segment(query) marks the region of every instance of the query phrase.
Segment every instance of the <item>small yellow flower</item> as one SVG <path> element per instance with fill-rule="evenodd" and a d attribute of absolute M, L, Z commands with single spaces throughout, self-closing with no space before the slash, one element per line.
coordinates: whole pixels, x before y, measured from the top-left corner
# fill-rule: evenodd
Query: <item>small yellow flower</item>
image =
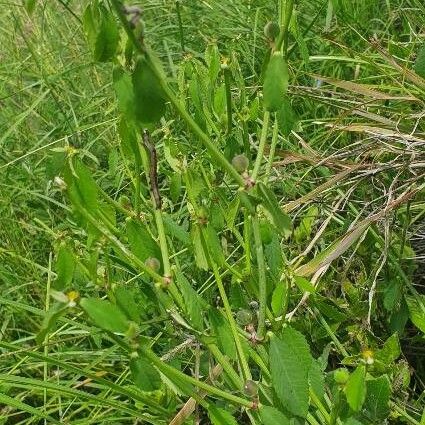
<path fill-rule="evenodd" d="M 75 307 L 76 305 L 76 301 L 79 297 L 80 295 L 78 291 L 69 291 L 66 295 L 68 299 L 68 306 L 71 307 Z"/>
<path fill-rule="evenodd" d="M 373 354 L 374 354 L 372 350 L 368 349 L 367 349 L 362 352 L 362 356 L 366 364 L 369 365 L 373 364 L 374 362 Z"/>

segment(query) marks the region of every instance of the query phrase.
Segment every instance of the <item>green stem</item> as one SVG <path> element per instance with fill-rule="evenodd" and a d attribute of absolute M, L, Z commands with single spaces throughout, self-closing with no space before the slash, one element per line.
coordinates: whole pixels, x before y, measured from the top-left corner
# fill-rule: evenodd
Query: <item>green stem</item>
<path fill-rule="evenodd" d="M 245 183 L 242 177 L 216 146 L 206 133 L 205 134 L 187 111 L 179 99 L 175 95 L 168 85 L 164 74 L 157 61 L 153 59 L 152 54 L 145 46 L 138 42 L 121 8 L 121 4 L 119 0 L 110 0 L 129 38 L 132 42 L 134 46 L 139 52 L 145 56 L 148 65 L 158 81 L 165 95 L 191 130 L 199 139 L 206 148 L 215 161 L 234 179 L 237 184 L 243 187 Z"/>
<path fill-rule="evenodd" d="M 270 150 L 267 164 L 265 174 L 265 181 L 266 183 L 269 178 L 270 174 L 273 163 L 276 147 L 278 139 L 278 123 L 276 115 L 273 128 L 272 141 L 270 146 Z"/>
<path fill-rule="evenodd" d="M 412 425 L 422 425 L 422 421 L 421 423 L 412 417 L 403 409 L 393 402 L 390 402 L 392 408 L 405 419 L 409 421 Z"/>
<path fill-rule="evenodd" d="M 179 30 L 180 43 L 181 47 L 183 53 L 185 50 L 184 36 L 182 20 L 181 15 L 180 4 L 180 0 L 176 0 L 175 3 L 179 29 Z"/>
<path fill-rule="evenodd" d="M 136 158 L 135 165 L 135 183 L 134 181 L 135 187 L 134 207 L 136 215 L 139 216 L 140 212 L 140 201 L 141 181 L 140 183 L 141 175 L 140 177 L 141 171 L 140 163 Z"/>
<path fill-rule="evenodd" d="M 232 313 L 231 307 L 222 281 L 218 268 L 214 261 L 211 258 L 211 262 L 217 286 L 219 290 L 220 295 L 223 302 L 225 313 L 231 329 L 232 335 L 234 339 L 239 360 L 243 377 L 245 381 L 251 379 L 251 374 L 246 357 L 245 357 L 236 323 Z"/>
<path fill-rule="evenodd" d="M 231 73 L 227 63 L 223 69 L 225 85 L 226 99 L 227 125 L 227 129 L 226 134 L 230 134 L 232 130 L 232 99 L 231 94 L 230 79 Z"/>
<path fill-rule="evenodd" d="M 243 382 L 240 377 L 236 372 L 229 362 L 227 357 L 223 355 L 223 354 L 215 344 L 209 343 L 207 338 L 202 338 L 201 336 L 200 340 L 208 349 L 217 361 L 223 368 L 224 371 L 227 375 L 235 387 L 239 389 L 243 387 Z"/>
<path fill-rule="evenodd" d="M 176 381 L 180 381 L 204 390 L 210 395 L 214 395 L 237 405 L 240 405 L 249 408 L 253 407 L 252 401 L 228 393 L 218 388 L 196 379 L 184 373 L 165 363 L 150 350 L 142 345 L 140 345 L 140 349 L 144 356 L 165 375 L 171 379 Z"/>
<path fill-rule="evenodd" d="M 282 19 L 281 20 L 281 30 L 275 45 L 274 51 L 278 51 L 282 49 L 283 44 L 283 48 L 284 56 L 287 57 L 289 31 L 288 30 L 293 10 L 294 0 L 286 0 L 281 0 L 281 11 L 285 11 Z M 285 5 L 282 4 L 285 1 Z"/>
<path fill-rule="evenodd" d="M 171 267 L 169 259 L 169 253 L 168 248 L 162 214 L 160 209 L 154 209 L 154 214 L 158 235 L 160 248 L 163 262 L 164 272 L 164 276 L 167 278 L 171 278 L 172 274 Z"/>
<path fill-rule="evenodd" d="M 259 306 L 258 319 L 257 336 L 259 340 L 264 339 L 267 302 L 266 273 L 266 268 L 265 264 L 263 248 L 260 231 L 258 220 L 257 216 L 252 216 L 252 223 L 254 238 L 256 253 L 258 272 L 259 296 Z"/>
<path fill-rule="evenodd" d="M 323 416 L 326 421 L 327 424 L 331 424 L 330 423 L 331 418 L 329 413 L 327 411 L 318 397 L 312 389 L 310 387 L 310 398 L 314 405 L 316 406 L 319 411 Z"/>
<path fill-rule="evenodd" d="M 249 212 L 245 210 L 244 213 L 244 244 L 245 252 L 246 268 L 245 273 L 249 276 L 251 273 L 251 245 L 250 241 L 251 233 L 251 222 Z"/>
<path fill-rule="evenodd" d="M 252 180 L 256 181 L 258 176 L 262 160 L 267 139 L 268 130 L 270 118 L 270 112 L 266 110 L 264 113 L 263 120 L 263 124 L 258 150 L 256 159 L 252 175 Z"/>

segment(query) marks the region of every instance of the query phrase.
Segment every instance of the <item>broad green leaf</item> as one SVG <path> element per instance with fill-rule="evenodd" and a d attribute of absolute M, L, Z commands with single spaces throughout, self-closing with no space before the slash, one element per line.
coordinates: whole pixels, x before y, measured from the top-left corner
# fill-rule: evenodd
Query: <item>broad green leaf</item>
<path fill-rule="evenodd" d="M 375 359 L 380 361 L 386 365 L 386 366 L 390 366 L 390 364 L 397 360 L 401 353 L 400 345 L 398 335 L 398 333 L 395 333 L 387 339 L 383 345 L 382 349 L 375 351 Z"/>
<path fill-rule="evenodd" d="M 145 391 L 153 391 L 157 390 L 161 387 L 162 381 L 159 373 L 147 360 L 142 357 L 138 357 L 130 360 L 130 369 L 132 378 L 135 384 L 140 390 Z"/>
<path fill-rule="evenodd" d="M 203 330 L 203 319 L 204 301 L 194 289 L 184 275 L 180 271 L 176 271 L 176 284 L 181 293 L 182 294 L 185 306 L 185 311 L 188 319 L 195 329 L 199 330 Z"/>
<path fill-rule="evenodd" d="M 141 125 L 153 124 L 158 122 L 165 112 L 165 96 L 157 78 L 144 58 L 140 58 L 137 63 L 133 72 L 132 79 L 134 92 L 135 108 L 135 117 Z"/>
<path fill-rule="evenodd" d="M 101 62 L 107 62 L 113 60 L 115 56 L 119 40 L 119 33 L 117 23 L 113 14 L 103 7 L 100 8 L 101 20 L 98 28 L 98 32 L 94 48 L 94 60 Z"/>
<path fill-rule="evenodd" d="M 423 43 L 418 52 L 414 67 L 414 71 L 420 76 L 425 79 L 425 43 Z"/>
<path fill-rule="evenodd" d="M 416 327 L 425 333 L 425 312 L 424 308 L 425 304 L 425 295 L 421 295 L 413 296 L 406 295 L 405 298 L 408 306 L 409 314 L 410 319 Z"/>
<path fill-rule="evenodd" d="M 265 75 L 263 88 L 264 104 L 265 109 L 271 112 L 275 112 L 281 109 L 288 86 L 288 81 L 289 77 L 287 64 L 283 57 L 281 52 L 275 52 L 271 57 L 266 70 Z"/>
<path fill-rule="evenodd" d="M 209 405 L 208 410 L 208 415 L 211 421 L 211 425 L 238 425 L 238 423 L 235 418 L 231 415 L 231 413 L 224 409 L 215 407 L 214 405 Z"/>
<path fill-rule="evenodd" d="M 71 284 L 73 278 L 76 265 L 76 261 L 75 256 L 71 248 L 66 245 L 67 244 L 62 244 L 58 251 L 55 268 L 57 276 L 52 285 L 54 289 L 61 291 L 67 287 Z"/>
<path fill-rule="evenodd" d="M 309 384 L 311 388 L 314 392 L 317 397 L 322 401 L 325 393 L 325 380 L 324 374 L 321 368 L 321 366 L 318 360 L 313 360 L 311 367 L 309 371 Z"/>
<path fill-rule="evenodd" d="M 276 317 L 282 314 L 283 308 L 286 302 L 287 292 L 287 287 L 286 282 L 278 282 L 273 292 L 272 297 L 271 304 L 272 310 L 275 316 Z"/>
<path fill-rule="evenodd" d="M 208 270 L 208 265 L 207 256 L 205 252 L 201 237 L 201 228 L 196 224 L 192 226 L 191 233 L 191 237 L 193 245 L 194 254 L 195 260 L 197 267 L 203 270 Z"/>
<path fill-rule="evenodd" d="M 391 392 L 391 387 L 387 375 L 383 375 L 378 378 L 366 381 L 367 396 L 364 404 L 363 408 L 367 410 L 367 417 L 374 421 L 383 420 L 389 415 L 390 411 L 389 405 Z"/>
<path fill-rule="evenodd" d="M 352 410 L 356 412 L 360 411 L 361 408 L 365 400 L 366 394 L 366 384 L 365 382 L 366 370 L 364 365 L 359 365 L 355 370 L 350 376 L 345 389 L 346 398 L 349 405 Z"/>
<path fill-rule="evenodd" d="M 290 420 L 281 412 L 277 409 L 273 407 L 269 406 L 262 405 L 259 411 L 261 420 L 263 425 L 291 425 Z"/>
<path fill-rule="evenodd" d="M 210 257 L 218 266 L 222 266 L 224 264 L 225 260 L 221 244 L 217 234 L 215 230 L 209 223 L 208 225 L 202 228 L 206 246 Z"/>
<path fill-rule="evenodd" d="M 311 282 L 311 281 L 301 276 L 294 276 L 294 281 L 297 286 L 302 292 L 306 292 L 315 293 L 315 288 Z"/>
<path fill-rule="evenodd" d="M 186 231 L 184 227 L 176 223 L 172 218 L 172 217 L 167 214 L 163 213 L 163 219 L 165 228 L 168 236 L 174 237 L 181 242 L 186 246 L 189 246 L 191 242 L 190 235 L 188 231 Z"/>
<path fill-rule="evenodd" d="M 132 219 L 126 222 L 126 231 L 129 243 L 132 251 L 140 260 L 144 261 L 151 257 L 161 260 L 161 253 L 160 249 L 158 245 L 153 239 L 145 226 L 140 220 Z"/>
<path fill-rule="evenodd" d="M 95 298 L 84 298 L 80 300 L 80 305 L 95 325 L 110 332 L 125 333 L 129 327 L 129 322 L 124 313 L 119 308 L 119 307 L 106 300 Z"/>
<path fill-rule="evenodd" d="M 270 346 L 270 368 L 273 386 L 276 393 L 282 404 L 294 415 L 305 418 L 307 414 L 309 405 L 309 373 L 313 359 L 310 353 L 309 347 L 303 335 L 296 330 L 288 326 L 282 332 L 281 337 L 272 336 Z"/>
<path fill-rule="evenodd" d="M 212 332 L 217 340 L 217 344 L 223 353 L 227 355 L 230 359 L 236 360 L 236 348 L 234 340 L 232 334 L 230 326 L 226 320 L 223 316 L 218 310 L 214 308 L 210 308 L 208 311 L 208 316 L 210 324 L 212 328 Z"/>
<path fill-rule="evenodd" d="M 75 181 L 81 201 L 86 209 L 93 214 L 98 208 L 98 187 L 89 170 L 81 161 L 77 160 L 74 164 L 74 169 L 76 176 Z"/>
<path fill-rule="evenodd" d="M 289 97 L 286 95 L 283 96 L 283 100 L 282 104 L 277 113 L 277 120 L 280 132 L 285 136 L 289 135 L 297 122 L 297 116 L 295 112 L 292 107 Z"/>
<path fill-rule="evenodd" d="M 133 86 L 131 77 L 121 66 L 116 66 L 113 71 L 113 85 L 118 102 L 118 109 L 126 118 L 130 120 L 134 119 L 134 101 Z"/>
<path fill-rule="evenodd" d="M 123 286 L 119 286 L 114 289 L 114 294 L 117 306 L 122 310 L 129 320 L 136 322 L 138 322 L 140 318 L 140 307 L 136 304 L 135 299 L 135 291 L 129 288 Z"/>
<path fill-rule="evenodd" d="M 257 193 L 261 196 L 261 202 L 263 206 L 270 214 L 272 218 L 273 222 L 279 233 L 285 236 L 290 236 L 292 229 L 292 223 L 290 217 L 285 213 L 284 213 L 277 200 L 274 194 L 267 186 L 260 182 L 256 185 L 257 189 Z"/>
<path fill-rule="evenodd" d="M 136 132 L 136 127 L 129 121 L 124 117 L 120 121 L 118 125 L 118 130 L 120 138 L 121 146 L 124 156 L 129 160 L 133 162 L 134 160 L 139 161 L 140 159 L 140 153 L 138 143 L 138 136 Z"/>
<path fill-rule="evenodd" d="M 94 57 L 94 61 L 105 62 L 112 60 L 115 56 L 119 40 L 119 33 L 117 24 L 114 15 L 106 8 L 95 3 L 92 3 L 87 6 L 83 15 L 83 28 Z"/>

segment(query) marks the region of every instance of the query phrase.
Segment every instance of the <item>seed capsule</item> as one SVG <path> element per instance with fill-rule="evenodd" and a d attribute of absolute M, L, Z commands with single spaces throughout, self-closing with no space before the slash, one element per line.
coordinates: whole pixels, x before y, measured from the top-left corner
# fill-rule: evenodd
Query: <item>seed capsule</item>
<path fill-rule="evenodd" d="M 245 394 L 251 397 L 254 397 L 258 395 L 258 387 L 257 383 L 251 380 L 248 380 L 245 382 L 244 389 Z"/>
<path fill-rule="evenodd" d="M 239 310 L 236 315 L 236 320 L 239 325 L 244 326 L 249 325 L 247 324 L 252 323 L 253 319 L 252 313 L 250 311 L 243 309 L 241 310 Z"/>
<path fill-rule="evenodd" d="M 236 170 L 240 173 L 242 173 L 247 170 L 247 169 L 249 165 L 249 161 L 247 157 L 243 154 L 242 154 L 235 156 L 232 160 L 232 164 Z"/>
<path fill-rule="evenodd" d="M 279 26 L 276 22 L 272 21 L 270 21 L 265 25 L 264 29 L 264 33 L 267 38 L 271 40 L 273 40 L 278 37 L 280 30 Z"/>
<path fill-rule="evenodd" d="M 156 258 L 154 257 L 150 257 L 145 260 L 145 265 L 155 271 L 158 271 L 160 267 L 160 261 Z"/>

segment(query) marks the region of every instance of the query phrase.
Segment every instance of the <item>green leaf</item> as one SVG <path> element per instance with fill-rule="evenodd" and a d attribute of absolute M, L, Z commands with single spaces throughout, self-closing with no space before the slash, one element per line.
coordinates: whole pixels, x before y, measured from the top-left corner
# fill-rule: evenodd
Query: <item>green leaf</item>
<path fill-rule="evenodd" d="M 366 394 L 366 384 L 365 382 L 366 370 L 364 365 L 359 365 L 356 369 L 350 376 L 345 389 L 346 398 L 349 405 L 352 410 L 356 412 L 360 411 L 361 408 L 365 400 Z"/>
<path fill-rule="evenodd" d="M 284 303 L 285 305 L 287 294 L 287 287 L 286 282 L 278 282 L 273 292 L 272 297 L 271 304 L 272 310 L 275 316 L 276 317 L 282 314 Z"/>
<path fill-rule="evenodd" d="M 424 42 L 418 52 L 414 67 L 414 71 L 420 76 L 425 79 L 425 44 Z"/>
<path fill-rule="evenodd" d="M 294 281 L 298 288 L 303 292 L 315 293 L 316 290 L 311 281 L 303 277 L 299 276 L 294 276 Z"/>
<path fill-rule="evenodd" d="M 21 401 L 16 397 L 11 397 L 7 395 L 0 392 L 0 404 L 3 408 L 7 406 L 11 407 L 15 410 L 28 413 L 33 419 L 37 418 L 43 419 L 48 421 L 45 423 L 58 424 L 63 423 L 46 414 L 39 408 L 35 408 Z M 5 416 L 0 417 L 0 419 L 4 419 L 7 421 L 7 415 L 5 412 Z M 3 421 L 0 423 L 8 423 Z"/>
<path fill-rule="evenodd" d="M 114 15 L 103 6 L 99 6 L 98 4 L 89 4 L 85 10 L 83 17 L 83 28 L 94 57 L 94 61 L 107 62 L 114 58 L 117 50 L 119 39 L 119 33 L 117 24 Z"/>
<path fill-rule="evenodd" d="M 277 113 L 277 120 L 280 132 L 285 136 L 289 135 L 297 122 L 297 116 L 295 112 L 292 107 L 289 97 L 286 95 L 283 96 L 283 100 L 282 104 Z"/>
<path fill-rule="evenodd" d="M 194 254 L 195 260 L 197 267 L 203 270 L 208 270 L 208 265 L 207 256 L 205 252 L 201 237 L 201 230 L 198 225 L 194 225 L 191 230 L 191 237 L 193 245 Z"/>
<path fill-rule="evenodd" d="M 218 266 L 222 266 L 224 264 L 225 260 L 220 241 L 216 232 L 212 225 L 208 224 L 208 225 L 202 228 L 206 246 L 210 257 Z"/>
<path fill-rule="evenodd" d="M 184 227 L 178 224 L 167 214 L 163 213 L 163 219 L 165 228 L 168 235 L 174 237 L 185 245 L 185 246 L 189 246 L 191 242 L 189 232 L 186 231 Z"/>
<path fill-rule="evenodd" d="M 389 380 L 386 374 L 378 378 L 371 380 L 366 381 L 367 397 L 363 407 L 368 411 L 367 417 L 374 421 L 382 420 L 388 416 L 390 412 L 389 405 L 391 392 L 391 388 Z"/>
<path fill-rule="evenodd" d="M 425 302 L 425 295 L 410 296 L 406 295 L 405 298 L 408 306 L 409 314 L 410 319 L 416 327 L 425 333 L 425 314 L 424 310 Z"/>
<path fill-rule="evenodd" d="M 100 9 L 101 13 L 101 19 L 99 27 L 99 30 L 94 47 L 94 60 L 101 62 L 107 62 L 113 60 L 115 56 L 119 40 L 119 33 L 117 24 L 114 15 L 102 6 Z"/>
<path fill-rule="evenodd" d="M 67 287 L 69 287 L 71 283 L 73 278 L 76 265 L 76 261 L 75 256 L 71 248 L 69 248 L 66 244 L 62 244 L 59 249 L 57 256 L 55 268 L 57 275 L 55 280 L 52 285 L 53 288 L 60 291 Z"/>
<path fill-rule="evenodd" d="M 124 313 L 119 308 L 119 307 L 106 300 L 95 298 L 84 298 L 80 300 L 80 305 L 95 325 L 110 332 L 125 333 L 129 327 L 129 322 Z"/>
<path fill-rule="evenodd" d="M 218 408 L 213 405 L 209 405 L 208 410 L 208 415 L 211 421 L 211 425 L 238 425 L 237 421 L 236 420 L 227 410 L 220 408 Z"/>
<path fill-rule="evenodd" d="M 89 170 L 80 160 L 76 160 L 74 164 L 74 170 L 76 175 L 75 182 L 81 201 L 84 207 L 91 213 L 92 213 L 98 209 L 98 187 Z"/>
<path fill-rule="evenodd" d="M 210 324 L 212 328 L 212 332 L 217 340 L 217 344 L 223 353 L 233 360 L 237 360 L 236 352 L 236 348 L 234 340 L 232 334 L 230 326 L 226 320 L 220 312 L 216 308 L 211 308 L 208 312 L 208 316 Z"/>
<path fill-rule="evenodd" d="M 118 109 L 126 118 L 130 120 L 134 119 L 134 102 L 133 85 L 131 77 L 121 66 L 116 66 L 113 71 L 113 85 L 118 102 Z"/>
<path fill-rule="evenodd" d="M 256 185 L 258 193 L 261 197 L 263 206 L 270 214 L 272 218 L 273 222 L 279 233 L 285 236 L 290 236 L 292 229 L 292 223 L 290 218 L 282 209 L 279 205 L 274 193 L 266 186 L 260 182 Z"/>
<path fill-rule="evenodd" d="M 187 315 L 187 317 L 195 329 L 199 330 L 203 330 L 203 317 L 204 301 L 193 288 L 183 274 L 179 271 L 176 272 L 176 284 L 181 293 L 183 297 L 185 308 L 185 312 Z"/>
<path fill-rule="evenodd" d="M 363 423 L 352 417 L 350 418 L 348 418 L 344 423 L 344 425 L 363 425 Z"/>
<path fill-rule="evenodd" d="M 25 0 L 24 6 L 27 12 L 30 16 L 32 15 L 35 9 L 37 2 L 37 0 Z"/>
<path fill-rule="evenodd" d="M 317 397 L 321 400 L 323 400 L 325 392 L 325 385 L 324 374 L 321 368 L 321 366 L 318 360 L 313 360 L 311 367 L 309 371 L 309 383 L 311 388 L 314 392 Z"/>
<path fill-rule="evenodd" d="M 259 410 L 261 420 L 263 425 L 290 425 L 291 423 L 289 419 L 281 412 L 277 409 L 273 407 L 269 406 L 263 406 Z"/>
<path fill-rule="evenodd" d="M 135 384 L 140 390 L 145 391 L 153 391 L 158 390 L 161 386 L 162 382 L 161 377 L 157 370 L 145 359 L 141 357 L 135 359 L 131 359 L 130 364 L 130 369 L 132 378 Z"/>
<path fill-rule="evenodd" d="M 313 359 L 310 353 L 309 347 L 303 335 L 296 330 L 288 326 L 283 330 L 280 338 L 273 336 L 270 345 L 270 367 L 273 387 L 282 404 L 294 415 L 305 418 L 307 414 L 309 405 L 309 373 Z"/>
<path fill-rule="evenodd" d="M 119 286 L 114 289 L 114 294 L 117 306 L 122 310 L 129 320 L 136 322 L 138 322 L 140 318 L 140 307 L 136 304 L 135 299 L 135 291 L 129 288 L 123 286 Z"/>
<path fill-rule="evenodd" d="M 265 109 L 271 112 L 275 112 L 281 109 L 288 86 L 289 77 L 287 64 L 283 57 L 281 52 L 275 52 L 271 57 L 266 70 L 265 75 L 263 88 L 264 104 Z"/>
<path fill-rule="evenodd" d="M 381 349 L 375 352 L 375 359 L 380 361 L 388 366 L 396 360 L 397 360 L 401 353 L 400 345 L 398 335 L 398 333 L 395 333 L 387 339 Z"/>
<path fill-rule="evenodd" d="M 145 261 L 146 259 L 151 257 L 156 258 L 159 260 L 161 259 L 161 253 L 160 249 L 158 245 L 153 239 L 147 229 L 141 221 L 134 219 L 132 219 L 126 222 L 126 229 L 127 235 L 132 252 L 142 261 Z"/>
<path fill-rule="evenodd" d="M 66 313 L 68 309 L 68 307 L 62 303 L 56 303 L 46 312 L 42 323 L 39 331 L 36 336 L 36 340 L 37 344 L 43 343 L 45 338 L 54 328 L 56 324 L 58 319 Z"/>
<path fill-rule="evenodd" d="M 165 97 L 158 80 L 144 58 L 140 58 L 137 63 L 133 72 L 132 78 L 134 91 L 135 105 L 135 117 L 141 125 L 152 124 L 158 122 L 165 112 Z"/>

